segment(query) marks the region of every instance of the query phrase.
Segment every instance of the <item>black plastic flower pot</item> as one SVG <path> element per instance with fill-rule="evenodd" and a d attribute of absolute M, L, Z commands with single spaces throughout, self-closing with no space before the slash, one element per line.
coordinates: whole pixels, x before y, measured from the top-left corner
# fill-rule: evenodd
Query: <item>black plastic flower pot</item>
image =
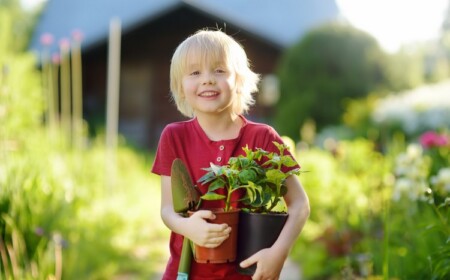
<path fill-rule="evenodd" d="M 247 268 L 241 268 L 239 265 L 240 262 L 246 259 L 262 249 L 271 247 L 277 239 L 287 219 L 288 215 L 287 213 L 270 213 L 266 214 L 258 213 L 251 213 L 240 211 L 239 224 L 237 255 L 237 269 L 240 274 L 249 275 L 253 275 L 256 269 L 256 265 L 253 265 Z"/>

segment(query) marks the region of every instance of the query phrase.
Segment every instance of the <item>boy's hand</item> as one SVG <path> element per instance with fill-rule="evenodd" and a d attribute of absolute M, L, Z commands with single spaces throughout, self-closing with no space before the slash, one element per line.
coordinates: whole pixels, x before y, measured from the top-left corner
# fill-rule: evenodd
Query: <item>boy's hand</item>
<path fill-rule="evenodd" d="M 185 235 L 192 241 L 196 244 L 203 247 L 210 248 L 214 248 L 219 246 L 222 242 L 228 238 L 231 231 L 231 227 L 226 224 L 217 224 L 209 223 L 205 220 L 211 220 L 215 219 L 215 215 L 211 211 L 207 210 L 199 210 L 187 219 L 187 230 Z"/>
<path fill-rule="evenodd" d="M 285 259 L 279 256 L 281 255 L 271 248 L 267 248 L 261 250 L 245 260 L 240 263 L 240 266 L 244 268 L 248 267 L 256 263 L 257 265 L 256 271 L 252 277 L 252 280 L 275 280 L 279 279 Z"/>

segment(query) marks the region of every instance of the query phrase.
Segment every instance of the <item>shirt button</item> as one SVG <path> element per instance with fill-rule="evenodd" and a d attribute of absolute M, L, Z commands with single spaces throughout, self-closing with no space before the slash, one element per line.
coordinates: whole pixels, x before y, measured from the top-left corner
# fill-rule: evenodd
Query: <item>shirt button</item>
<path fill-rule="evenodd" d="M 221 162 L 222 158 L 221 157 L 217 157 L 217 160 L 216 158 L 217 162 Z"/>
<path fill-rule="evenodd" d="M 221 151 L 224 150 L 224 145 L 221 145 L 219 148 Z"/>

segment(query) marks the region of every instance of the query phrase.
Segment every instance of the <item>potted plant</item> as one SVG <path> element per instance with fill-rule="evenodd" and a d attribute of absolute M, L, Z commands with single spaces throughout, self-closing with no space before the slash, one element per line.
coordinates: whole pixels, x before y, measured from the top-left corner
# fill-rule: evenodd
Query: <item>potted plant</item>
<path fill-rule="evenodd" d="M 208 248 L 193 244 L 193 255 L 196 262 L 201 263 L 226 263 L 235 262 L 237 255 L 237 245 L 238 231 L 239 213 L 240 209 L 233 208 L 226 211 L 223 209 L 210 209 L 216 217 L 215 219 L 208 222 L 212 223 L 221 224 L 226 224 L 232 228 L 230 235 L 222 244 L 215 248 Z M 190 211 L 189 213 L 191 216 L 194 212 Z"/>
<path fill-rule="evenodd" d="M 230 158 L 227 165 L 219 166 L 213 164 L 204 170 L 209 171 L 198 181 L 202 183 L 210 183 L 208 192 L 201 198 L 207 200 L 225 199 L 225 212 L 230 209 L 232 193 L 239 190 L 244 190 L 244 195 L 240 201 L 243 206 L 239 215 L 237 260 L 240 262 L 261 249 L 269 247 L 275 242 L 287 218 L 287 211 L 274 211 L 283 201 L 283 196 L 288 192 L 284 182 L 289 175 L 301 173 L 298 168 L 290 169 L 297 164 L 290 155 L 284 155 L 288 146 L 276 142 L 272 142 L 278 149 L 278 153 L 271 153 L 259 148 L 254 150 L 243 147 L 244 155 Z M 250 275 L 254 273 L 255 266 L 245 269 L 239 268 L 240 273 Z M 216 189 L 227 188 L 227 195 L 216 194 Z"/>
<path fill-rule="evenodd" d="M 197 262 L 204 263 L 225 263 L 235 261 L 237 253 L 236 251 L 237 245 L 238 229 L 239 213 L 240 209 L 231 207 L 232 203 L 231 199 L 233 193 L 243 187 L 235 179 L 234 175 L 227 173 L 226 167 L 218 166 L 211 163 L 210 168 L 204 168 L 204 170 L 208 172 L 198 180 L 199 183 L 204 184 L 209 184 L 207 193 L 201 196 L 197 208 L 198 210 L 202 200 L 224 200 L 225 205 L 223 209 L 210 209 L 215 215 L 217 217 L 209 222 L 220 224 L 225 223 L 232 228 L 230 235 L 221 245 L 215 248 L 205 248 L 194 244 L 194 257 Z M 219 189 L 225 189 L 224 194 L 218 193 Z"/>

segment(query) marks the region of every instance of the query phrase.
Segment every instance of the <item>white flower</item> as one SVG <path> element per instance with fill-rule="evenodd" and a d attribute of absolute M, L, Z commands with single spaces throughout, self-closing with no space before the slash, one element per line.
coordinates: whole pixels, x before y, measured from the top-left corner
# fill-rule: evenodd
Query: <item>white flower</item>
<path fill-rule="evenodd" d="M 393 197 L 392 195 L 393 200 L 397 201 L 412 188 L 412 181 L 406 178 L 399 178 L 395 183 L 393 193 Z"/>
<path fill-rule="evenodd" d="M 403 197 L 412 201 L 421 200 L 427 200 L 426 193 L 429 188 L 427 181 L 427 176 L 429 168 L 427 160 L 423 156 L 423 150 L 421 146 L 417 144 L 409 144 L 405 153 L 399 155 L 396 159 L 395 171 L 397 178 L 394 187 L 392 197 L 393 200 L 398 201 Z"/>
<path fill-rule="evenodd" d="M 447 168 L 443 168 L 438 171 L 437 175 L 432 177 L 430 180 L 431 184 L 436 188 L 436 192 L 437 192 L 442 195 L 448 195 L 450 192 L 450 169 L 448 166 Z"/>
<path fill-rule="evenodd" d="M 427 162 L 423 156 L 423 150 L 421 146 L 417 144 L 410 144 L 407 148 L 406 152 L 399 155 L 396 159 L 395 174 L 400 177 L 405 177 L 416 180 L 421 180 L 425 178 L 428 173 L 428 169 Z"/>
<path fill-rule="evenodd" d="M 423 151 L 422 147 L 418 144 L 410 144 L 409 146 L 408 144 L 407 150 L 406 152 L 409 158 L 413 159 L 417 159 L 422 157 Z"/>
<path fill-rule="evenodd" d="M 372 113 L 372 119 L 377 123 L 384 125 L 394 123 L 400 125 L 407 134 L 412 135 L 420 131 L 436 129 L 442 127 L 448 127 L 450 124 L 450 96 L 448 93 L 450 89 L 450 80 L 436 84 L 428 85 L 403 92 L 390 95 L 380 100 Z"/>

